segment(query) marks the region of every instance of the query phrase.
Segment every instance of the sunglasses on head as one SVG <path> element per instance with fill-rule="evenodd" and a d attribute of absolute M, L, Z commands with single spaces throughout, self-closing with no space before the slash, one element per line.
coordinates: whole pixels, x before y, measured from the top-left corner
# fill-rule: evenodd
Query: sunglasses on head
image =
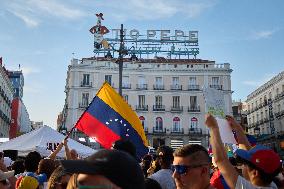
<path fill-rule="evenodd" d="M 179 175 L 183 175 L 187 173 L 190 169 L 192 169 L 200 167 L 207 165 L 209 164 L 198 164 L 196 165 L 190 165 L 192 166 L 184 165 L 172 165 L 171 167 L 172 171 L 178 173 Z"/>

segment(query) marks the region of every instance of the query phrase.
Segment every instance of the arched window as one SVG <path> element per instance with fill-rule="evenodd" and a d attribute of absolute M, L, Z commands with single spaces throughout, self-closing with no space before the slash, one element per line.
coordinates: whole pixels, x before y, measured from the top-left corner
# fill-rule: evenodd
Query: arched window
<path fill-rule="evenodd" d="M 156 125 L 155 130 L 159 131 L 163 131 L 163 121 L 161 117 L 157 117 L 156 120 Z"/>
<path fill-rule="evenodd" d="M 198 119 L 196 117 L 192 117 L 191 120 L 191 128 L 197 128 L 198 126 Z"/>
<path fill-rule="evenodd" d="M 177 132 L 180 131 L 180 118 L 178 117 L 174 117 L 173 120 L 173 132 Z"/>
<path fill-rule="evenodd" d="M 145 117 L 144 116 L 140 116 L 139 118 L 143 127 L 144 129 L 145 127 Z"/>

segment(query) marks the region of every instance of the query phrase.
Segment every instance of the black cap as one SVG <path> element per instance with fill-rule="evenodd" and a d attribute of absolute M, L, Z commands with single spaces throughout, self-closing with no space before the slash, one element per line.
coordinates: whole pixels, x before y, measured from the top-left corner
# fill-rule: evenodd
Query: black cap
<path fill-rule="evenodd" d="M 94 175 L 101 175 L 106 177 L 112 182 L 118 186 L 124 189 L 129 189 L 133 188 L 140 189 L 145 189 L 144 176 L 142 170 L 140 166 L 136 160 L 128 154 L 124 152 L 116 150 L 101 150 L 84 160 L 65 160 L 61 161 L 62 165 L 66 172 L 73 173 L 80 173 Z"/>

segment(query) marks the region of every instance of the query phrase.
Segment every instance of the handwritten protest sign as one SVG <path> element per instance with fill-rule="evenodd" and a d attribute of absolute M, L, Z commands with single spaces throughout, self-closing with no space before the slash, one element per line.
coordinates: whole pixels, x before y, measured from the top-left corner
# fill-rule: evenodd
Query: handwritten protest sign
<path fill-rule="evenodd" d="M 220 131 L 220 135 L 223 142 L 224 143 L 232 144 L 236 144 L 237 143 L 235 139 L 232 131 L 230 126 L 225 118 L 225 115 L 229 113 L 226 111 L 225 104 L 224 95 L 223 91 L 214 89 L 212 88 L 204 88 L 203 93 L 205 101 L 205 112 L 208 113 L 212 114 L 216 118 Z"/>

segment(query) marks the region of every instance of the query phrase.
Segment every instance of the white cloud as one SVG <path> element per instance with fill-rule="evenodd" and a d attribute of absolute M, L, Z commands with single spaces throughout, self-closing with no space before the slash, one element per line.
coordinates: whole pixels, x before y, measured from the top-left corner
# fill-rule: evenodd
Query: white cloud
<path fill-rule="evenodd" d="M 196 3 L 192 1 L 187 1 L 175 0 L 177 1 L 169 0 L 154 0 L 156 1 L 148 0 L 138 0 L 140 1 L 134 0 L 127 1 L 125 0 L 119 1 L 112 1 L 107 4 L 104 4 L 104 6 L 112 10 L 107 13 L 119 21 L 134 20 L 154 20 L 164 18 L 170 18 L 178 14 L 188 17 L 192 18 L 200 15 L 204 11 L 214 5 L 213 1 L 204 1 Z M 101 3 L 99 6 L 103 6 Z"/>
<path fill-rule="evenodd" d="M 73 19 L 80 18 L 86 15 L 83 11 L 77 9 L 71 8 L 66 5 L 60 3 L 54 0 L 47 0 L 49 1 L 43 0 L 30 0 L 29 3 L 30 6 L 35 6 L 41 11 L 43 11 L 49 14 L 50 15 L 58 17 L 62 17 L 70 19 Z"/>
<path fill-rule="evenodd" d="M 32 67 L 21 67 L 21 69 L 23 73 L 24 77 L 26 77 L 31 74 L 40 73 L 40 70 L 36 68 Z"/>
<path fill-rule="evenodd" d="M 277 30 L 275 29 L 271 30 L 266 30 L 254 32 L 252 32 L 251 39 L 255 40 L 264 39 L 270 38 L 273 34 L 275 34 Z"/>
<path fill-rule="evenodd" d="M 76 8 L 71 8 L 71 7 L 60 2 L 56 0 L 34 0 L 16 1 L 11 0 L 7 2 L 6 3 L 5 9 L 19 18 L 29 27 L 37 27 L 41 21 L 45 18 L 49 16 L 64 19 L 69 19 L 71 20 L 80 18 L 86 15 L 85 12 L 82 11 Z"/>
<path fill-rule="evenodd" d="M 251 80 L 243 81 L 243 84 L 254 87 L 258 87 L 264 84 L 274 77 L 274 76 L 278 75 L 274 73 L 275 74 L 265 74 L 264 77 L 261 78 L 257 80 Z"/>
<path fill-rule="evenodd" d="M 37 27 L 39 23 L 40 22 L 36 19 L 24 14 L 24 13 L 19 12 L 15 11 L 13 11 L 13 14 L 19 18 L 23 21 L 24 21 L 25 24 L 29 27 L 34 28 L 32 27 Z"/>

